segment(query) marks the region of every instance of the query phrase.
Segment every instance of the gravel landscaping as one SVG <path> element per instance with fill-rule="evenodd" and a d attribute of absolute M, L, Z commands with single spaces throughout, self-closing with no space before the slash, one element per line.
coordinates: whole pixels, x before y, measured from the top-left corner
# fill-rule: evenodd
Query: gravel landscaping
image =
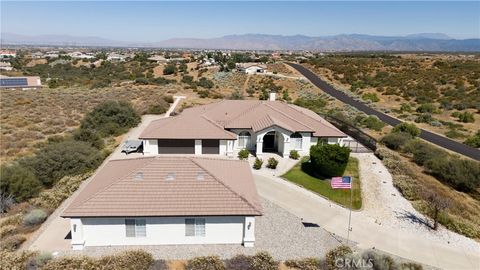
<path fill-rule="evenodd" d="M 224 258 L 228 258 L 238 254 L 243 254 L 252 255 L 259 251 L 268 251 L 276 260 L 280 260 L 309 257 L 324 257 L 326 253 L 331 249 L 341 245 L 341 239 L 331 234 L 320 227 L 306 227 L 302 224 L 301 220 L 283 209 L 266 200 L 263 200 L 264 216 L 257 218 L 256 231 L 256 240 L 254 248 L 246 248 L 241 245 L 179 245 L 157 246 L 99 247 L 86 247 L 83 252 L 70 251 L 61 254 L 78 254 L 94 256 L 100 256 L 117 252 L 122 250 L 140 248 L 152 253 L 155 259 L 188 259 L 197 256 L 209 255 L 214 254 Z"/>

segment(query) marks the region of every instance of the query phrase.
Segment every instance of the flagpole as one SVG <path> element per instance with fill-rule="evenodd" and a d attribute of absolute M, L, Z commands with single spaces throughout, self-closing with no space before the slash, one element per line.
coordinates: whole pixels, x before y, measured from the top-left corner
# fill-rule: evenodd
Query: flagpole
<path fill-rule="evenodd" d="M 352 203 L 353 185 L 353 177 L 351 177 L 351 181 L 350 196 L 351 194 L 350 199 L 350 204 L 349 219 L 348 223 L 347 238 L 347 247 L 349 244 L 349 237 L 351 222 Z"/>

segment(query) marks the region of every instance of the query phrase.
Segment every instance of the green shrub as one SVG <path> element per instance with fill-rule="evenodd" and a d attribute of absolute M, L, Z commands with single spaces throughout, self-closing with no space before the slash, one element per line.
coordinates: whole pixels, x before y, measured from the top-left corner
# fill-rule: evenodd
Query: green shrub
<path fill-rule="evenodd" d="M 90 129 L 97 132 L 102 136 L 107 136 L 111 135 L 116 136 L 125 132 L 130 128 L 137 126 L 140 122 L 140 116 L 135 111 L 131 103 L 123 101 L 107 101 L 98 105 L 90 112 L 85 116 L 81 123 L 81 129 Z"/>
<path fill-rule="evenodd" d="M 432 114 L 426 113 L 424 113 L 416 117 L 414 121 L 417 123 L 429 123 L 435 120 L 434 119 L 431 115 Z"/>
<path fill-rule="evenodd" d="M 248 158 L 250 153 L 249 152 L 247 149 L 243 149 L 239 151 L 238 154 L 238 158 L 241 160 L 247 159 Z"/>
<path fill-rule="evenodd" d="M 0 242 L 0 250 L 12 251 L 17 250 L 20 246 L 26 239 L 23 235 L 12 235 L 1 239 Z"/>
<path fill-rule="evenodd" d="M 41 182 L 37 178 L 33 172 L 27 167 L 16 164 L 12 164 L 10 165 L 2 165 L 0 168 L 0 191 L 2 195 L 11 195 L 15 201 L 20 202 L 24 201 L 37 195 L 40 191 L 42 187 Z"/>
<path fill-rule="evenodd" d="M 257 252 L 252 258 L 252 269 L 259 270 L 277 270 L 278 268 L 279 263 L 275 261 L 269 253 L 265 252 Z"/>
<path fill-rule="evenodd" d="M 298 98 L 294 103 L 295 105 L 310 109 L 311 110 L 317 113 L 321 112 L 328 103 L 326 100 L 319 96 L 318 97 L 304 98 Z"/>
<path fill-rule="evenodd" d="M 411 105 L 407 103 L 405 103 L 401 105 L 400 110 L 403 112 L 411 112 L 412 110 Z"/>
<path fill-rule="evenodd" d="M 405 151 L 413 154 L 412 160 L 417 164 L 421 166 L 427 161 L 434 158 L 441 158 L 446 157 L 447 153 L 446 151 L 428 143 L 415 139 L 417 140 L 412 140 L 407 143 L 404 148 Z"/>
<path fill-rule="evenodd" d="M 340 246 L 336 248 L 331 250 L 327 253 L 325 258 L 326 268 L 329 270 L 334 270 L 339 269 L 336 263 L 338 259 L 343 258 L 347 255 L 352 253 L 352 251 L 350 247 L 346 246 Z"/>
<path fill-rule="evenodd" d="M 104 142 L 102 138 L 94 131 L 89 129 L 85 129 L 79 128 L 73 134 L 73 139 L 77 141 L 80 141 L 85 142 L 98 149 L 102 149 L 104 146 Z"/>
<path fill-rule="evenodd" d="M 299 159 L 300 156 L 297 150 L 291 150 L 289 156 L 290 158 L 295 160 Z"/>
<path fill-rule="evenodd" d="M 69 175 L 74 175 L 84 173 L 97 168 L 103 160 L 103 156 L 101 152 L 84 142 L 70 140 L 56 143 L 50 143 L 38 150 L 34 156 L 22 159 L 20 164 L 32 170 L 40 182 L 49 187 L 63 177 Z"/>
<path fill-rule="evenodd" d="M 419 106 L 416 110 L 417 112 L 422 113 L 436 113 L 438 111 L 436 106 L 430 103 L 426 103 Z"/>
<path fill-rule="evenodd" d="M 225 268 L 223 264 L 223 263 L 218 256 L 205 256 L 203 257 L 197 257 L 192 259 L 187 262 L 185 269 L 188 270 L 224 270 Z"/>
<path fill-rule="evenodd" d="M 261 169 L 261 168 L 263 164 L 263 160 L 258 158 L 256 158 L 254 163 L 253 168 L 257 170 Z"/>
<path fill-rule="evenodd" d="M 177 72 L 177 68 L 175 64 L 169 64 L 165 66 L 163 71 L 163 75 L 169 75 L 173 74 Z"/>
<path fill-rule="evenodd" d="M 430 174 L 443 182 L 453 186 L 457 190 L 466 192 L 470 192 L 480 187 L 480 164 L 479 162 L 451 156 L 447 157 L 438 156 L 429 159 L 425 161 L 424 166 Z"/>
<path fill-rule="evenodd" d="M 342 176 L 346 168 L 351 150 L 349 148 L 341 146 L 337 144 L 324 144 L 322 145 L 315 145 L 310 148 L 310 168 L 314 174 L 320 175 L 328 177 L 337 176 Z"/>
<path fill-rule="evenodd" d="M 361 123 L 364 126 L 370 129 L 378 131 L 382 131 L 381 130 L 385 125 L 385 123 L 380 120 L 379 119 L 377 116 L 371 115 L 362 120 Z"/>
<path fill-rule="evenodd" d="M 163 95 L 163 100 L 168 103 L 173 103 L 174 101 L 174 97 L 171 95 L 165 95 L 164 97 Z"/>
<path fill-rule="evenodd" d="M 205 88 L 210 89 L 214 87 L 214 85 L 213 81 L 210 80 L 204 77 L 203 77 L 201 78 L 200 78 L 197 84 L 199 86 Z"/>
<path fill-rule="evenodd" d="M 148 114 L 161 114 L 166 113 L 168 109 L 160 104 L 153 104 L 155 105 L 150 105 L 147 111 L 145 112 Z"/>
<path fill-rule="evenodd" d="M 458 118 L 460 122 L 468 123 L 472 123 L 475 122 L 474 114 L 466 111 L 458 115 Z"/>
<path fill-rule="evenodd" d="M 225 260 L 226 269 L 229 270 L 256 270 L 252 268 L 253 260 L 252 256 L 248 256 L 241 254 L 233 257 L 229 259 Z"/>
<path fill-rule="evenodd" d="M 421 131 L 420 129 L 413 124 L 409 123 L 400 123 L 393 128 L 392 132 L 404 132 L 408 133 L 413 137 L 420 135 Z"/>
<path fill-rule="evenodd" d="M 43 252 L 39 254 L 34 258 L 34 265 L 38 267 L 40 267 L 44 265 L 53 258 L 52 254 L 49 252 Z"/>
<path fill-rule="evenodd" d="M 381 140 L 382 143 L 389 148 L 394 150 L 398 150 L 410 140 L 412 139 L 412 137 L 409 133 L 401 132 L 397 132 L 395 133 L 391 133 L 383 137 Z"/>
<path fill-rule="evenodd" d="M 305 259 L 293 260 L 288 260 L 284 263 L 287 267 L 295 269 L 304 270 L 315 270 L 322 269 L 321 266 L 321 262 L 319 259 L 315 258 L 303 258 Z"/>
<path fill-rule="evenodd" d="M 480 148 L 480 129 L 476 134 L 466 139 L 464 143 L 465 144 L 475 148 Z"/>
<path fill-rule="evenodd" d="M 366 93 L 362 95 L 362 99 L 366 101 L 376 102 L 380 101 L 380 100 L 376 94 L 377 93 Z"/>
<path fill-rule="evenodd" d="M 272 169 L 276 169 L 276 168 L 278 164 L 278 160 L 276 160 L 276 159 L 272 157 L 268 159 L 267 162 L 267 166 L 265 167 Z"/>
<path fill-rule="evenodd" d="M 44 222 L 48 215 L 47 214 L 44 210 L 40 209 L 34 209 L 24 216 L 23 220 L 23 224 L 27 226 L 32 226 L 40 224 Z"/>

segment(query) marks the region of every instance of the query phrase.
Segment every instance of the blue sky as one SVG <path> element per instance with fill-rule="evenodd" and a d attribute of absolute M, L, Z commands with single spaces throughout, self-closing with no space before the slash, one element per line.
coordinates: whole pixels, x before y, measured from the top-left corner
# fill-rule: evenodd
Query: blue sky
<path fill-rule="evenodd" d="M 271 2 L 198 2 L 133 2 L 127 1 L 115 2 L 111 1 L 101 2 L 69 1 L 45 2 L 5 1 L 1 0 L 1 31 L 5 32 L 28 35 L 65 34 L 77 36 L 97 36 L 110 39 L 128 41 L 157 41 L 178 37 L 210 38 L 233 34 L 257 33 L 268 34 L 321 36 L 340 34 L 402 35 L 427 32 L 444 33 L 455 38 L 480 38 L 480 2 L 394 2 L 390 1 L 384 2 Z"/>

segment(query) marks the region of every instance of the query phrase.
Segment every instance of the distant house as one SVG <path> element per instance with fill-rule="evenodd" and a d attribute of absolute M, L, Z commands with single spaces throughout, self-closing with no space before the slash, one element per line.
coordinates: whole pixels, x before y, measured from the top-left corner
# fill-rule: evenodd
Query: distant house
<path fill-rule="evenodd" d="M 251 74 L 264 73 L 266 72 L 267 66 L 263 64 L 255 63 L 237 63 L 236 66 L 238 71 L 243 72 L 247 74 Z"/>
<path fill-rule="evenodd" d="M 277 153 L 283 157 L 288 157 L 291 150 L 296 150 L 302 155 L 307 155 L 311 146 L 319 142 L 333 144 L 341 144 L 346 135 L 320 116 L 307 109 L 275 100 L 275 93 L 271 93 L 271 100 L 267 101 L 249 100 L 228 100 L 201 106 L 185 109 L 180 115 L 161 119 L 151 122 L 138 138 L 144 140 L 144 155 L 184 154 L 201 155 L 214 155 L 233 156 L 242 149 L 247 149 L 260 158 L 265 152 Z"/>
<path fill-rule="evenodd" d="M 42 52 L 36 52 L 32 53 L 28 56 L 32 59 L 40 59 L 44 58 L 44 53 Z"/>
<path fill-rule="evenodd" d="M 25 76 L 23 77 L 0 77 L 0 88 L 3 89 L 23 89 L 21 90 L 37 89 L 41 88 L 41 82 L 40 77 L 36 76 Z"/>
<path fill-rule="evenodd" d="M 147 59 L 147 60 L 161 64 L 167 63 L 167 59 L 163 56 L 159 55 L 154 55 L 156 56 L 152 56 Z"/>
<path fill-rule="evenodd" d="M 10 63 L 11 62 L 0 62 L 0 70 L 10 71 L 14 69 L 13 68 Z"/>
<path fill-rule="evenodd" d="M 16 58 L 14 57 L 16 57 L 16 53 L 15 51 L 5 50 L 0 50 L 0 59 Z"/>
<path fill-rule="evenodd" d="M 77 52 L 68 53 L 67 55 L 75 59 L 92 59 L 96 57 L 93 54 L 76 51 Z"/>
<path fill-rule="evenodd" d="M 60 216 L 71 219 L 71 242 L 73 250 L 81 250 L 85 247 L 98 246 L 215 244 L 242 244 L 247 247 L 253 247 L 255 240 L 255 217 L 262 215 L 262 209 L 248 162 L 236 160 L 190 157 L 145 157 L 133 159 L 111 160 L 100 169 Z"/>
<path fill-rule="evenodd" d="M 126 61 L 126 59 L 127 57 L 123 55 L 115 53 L 109 53 L 106 60 L 108 61 L 117 62 L 122 62 Z"/>

